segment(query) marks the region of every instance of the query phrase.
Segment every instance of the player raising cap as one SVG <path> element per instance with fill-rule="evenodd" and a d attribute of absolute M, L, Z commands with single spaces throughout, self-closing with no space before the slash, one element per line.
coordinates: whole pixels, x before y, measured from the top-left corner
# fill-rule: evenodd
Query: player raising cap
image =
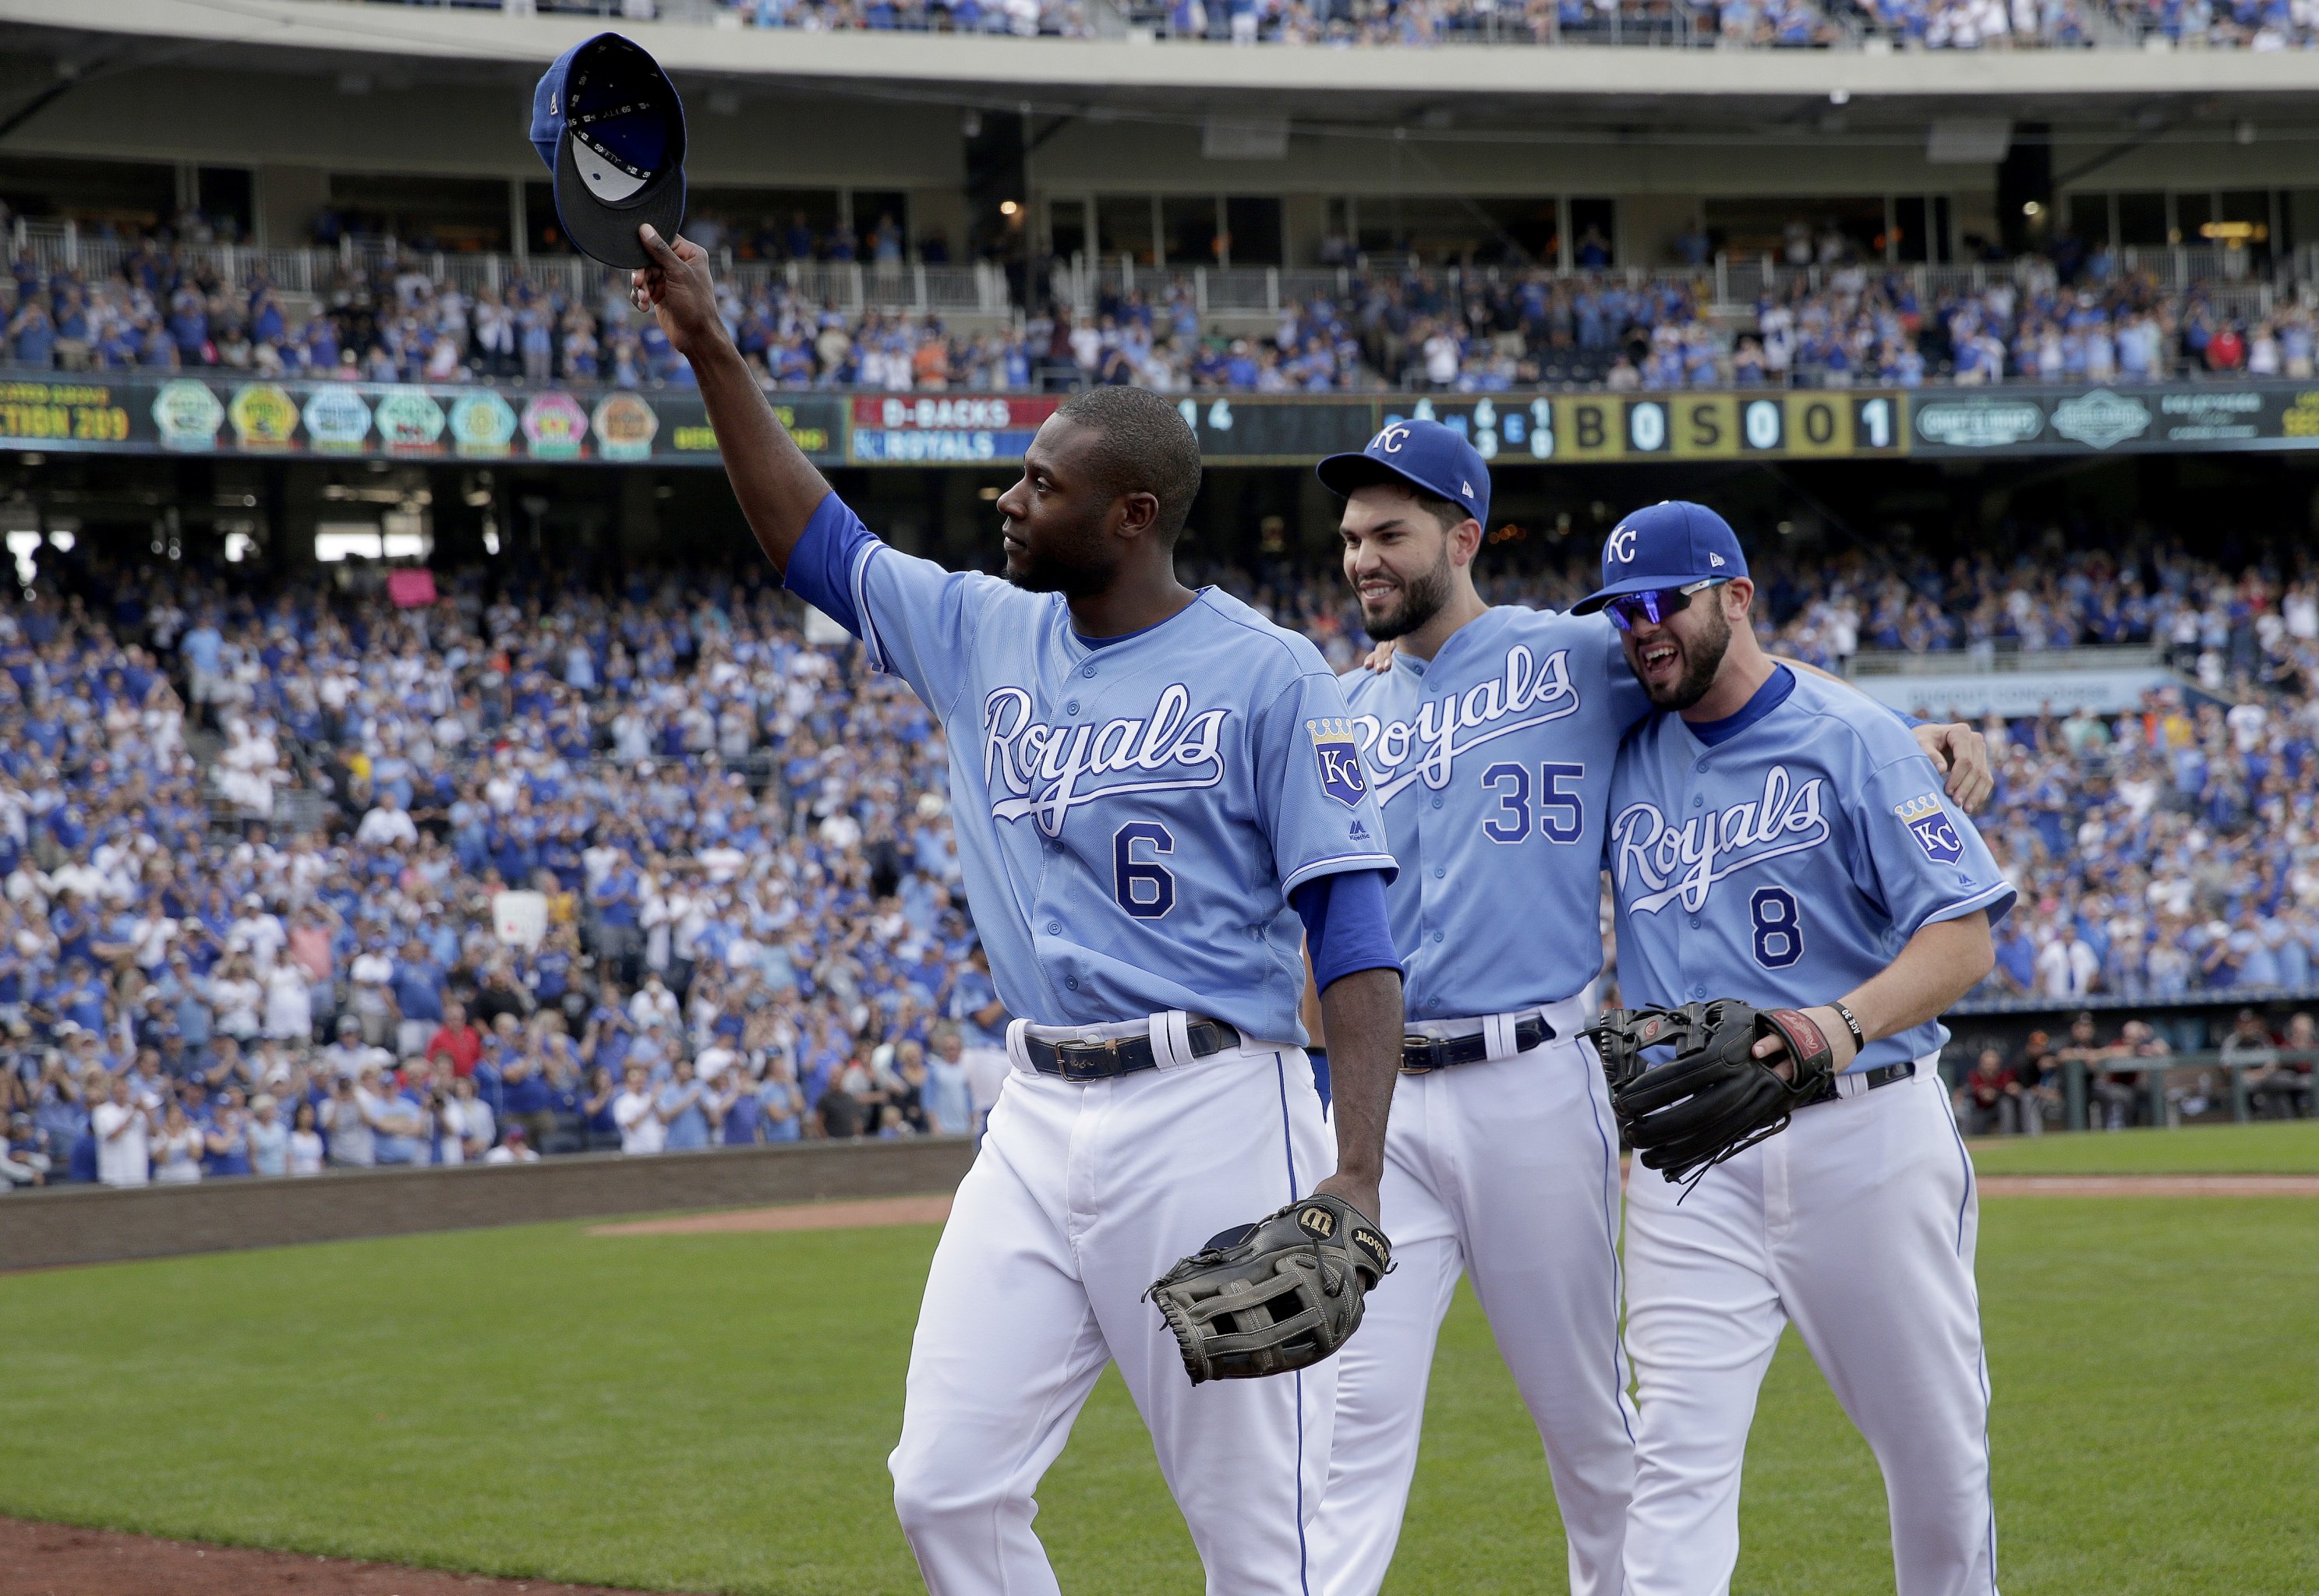
<path fill-rule="evenodd" d="M 1057 1582 L 1033 1528 L 1033 1493 L 1106 1363 L 1117 1362 L 1216 1591 L 1287 1592 L 1307 1590 L 1306 1530 L 1322 1488 L 1337 1363 L 1309 1361 L 1322 1321 L 1339 1336 L 1358 1320 L 1352 1276 L 1301 1267 L 1347 1243 L 1374 1247 L 1382 1144 L 1402 1029 L 1400 977 L 1385 918 L 1384 822 L 1363 781 L 1340 688 L 1312 645 L 1223 594 L 1176 582 L 1172 550 L 1201 480 L 1196 439 L 1170 402 L 1145 390 L 1102 387 L 1073 396 L 1037 432 L 1018 482 L 999 499 L 1008 580 L 955 573 L 895 550 L 871 535 L 785 435 L 720 322 L 703 250 L 647 231 L 635 291 L 694 369 L 729 477 L 760 545 L 793 590 L 862 640 L 872 665 L 905 679 L 942 722 L 967 892 L 998 995 L 1017 1017 L 1006 1032 L 1012 1069 L 934 1259 L 911 1357 L 901 1438 L 891 1457 L 898 1510 L 928 1586 L 936 1592 L 1053 1592 Z M 1257 1232 L 1292 1231 L 1294 1267 L 1272 1276 L 1310 1311 L 1275 1318 L 1219 1343 L 1203 1285 L 1245 1263 L 1247 1222 L 1293 1203 Z M 1303 942 L 1311 946 L 1337 1051 L 1334 1154 L 1302 1044 Z M 1145 1293 L 1166 1273 L 1162 1297 L 1193 1339 L 1181 1343 Z M 1186 1374 L 1293 1372 L 1198 1387 Z"/>
<path fill-rule="evenodd" d="M 1990 928 L 2016 897 L 1932 763 L 1890 714 L 1857 694 L 1765 656 L 1749 624 L 1754 585 L 1732 528 L 1706 506 L 1671 501 L 1628 516 L 1605 541 L 1600 589 L 1573 609 L 1607 611 L 1656 712 L 1622 744 L 1611 780 L 1605 854 L 1615 897 L 1621 997 L 1634 1013 L 1604 1019 L 1615 1099 L 1640 1151 L 1628 1195 L 1628 1337 L 1642 1417 L 1624 1558 L 1630 1596 L 1714 1596 L 1728 1590 L 1737 1554 L 1740 1467 L 1759 1386 L 1784 1326 L 1792 1321 L 1884 1472 L 1900 1596 L 1963 1596 L 1997 1588 L 1987 1442 L 1988 1388 L 1972 1268 L 1977 1213 L 1972 1175 L 1936 1066 L 1947 1033 L 1936 1019 L 1993 966 Z M 1662 1138 L 1670 1092 L 1650 1100 L 1624 1078 L 1651 1058 L 1628 1054 L 1673 1036 L 1681 1041 L 1683 1135 Z M 1773 1110 L 1737 1118 L 1719 1138 L 1710 1111 L 1726 1099 Z"/>

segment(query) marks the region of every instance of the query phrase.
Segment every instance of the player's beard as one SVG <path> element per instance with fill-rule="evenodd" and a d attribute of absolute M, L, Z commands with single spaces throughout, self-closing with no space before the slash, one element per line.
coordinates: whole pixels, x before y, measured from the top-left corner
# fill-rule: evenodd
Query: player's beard
<path fill-rule="evenodd" d="M 1719 603 L 1710 603 L 1700 636 L 1679 642 L 1685 668 L 1682 676 L 1669 687 L 1656 690 L 1646 684 L 1646 690 L 1656 708 L 1682 712 L 1698 704 L 1713 686 L 1731 642 L 1731 628 Z"/>
<path fill-rule="evenodd" d="M 1363 627 L 1374 641 L 1382 642 L 1399 638 L 1423 627 L 1448 603 L 1453 591 L 1453 573 L 1448 537 L 1444 538 L 1439 558 L 1431 569 L 1403 582 L 1398 607 L 1382 617 L 1371 617 L 1364 606 Z"/>
<path fill-rule="evenodd" d="M 1033 592 L 1060 592 L 1067 600 L 1092 596 L 1108 588 L 1115 573 L 1096 558 L 1104 546 L 1100 527 L 1106 509 L 1068 529 L 1051 529 L 1035 542 L 1024 537 L 1021 568 L 1010 561 L 1004 571 L 1012 584 Z"/>

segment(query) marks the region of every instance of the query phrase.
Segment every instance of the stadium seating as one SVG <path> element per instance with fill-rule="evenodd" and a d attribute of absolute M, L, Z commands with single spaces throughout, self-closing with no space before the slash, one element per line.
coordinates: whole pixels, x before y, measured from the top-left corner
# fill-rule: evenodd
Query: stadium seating
<path fill-rule="evenodd" d="M 708 21 L 728 16 L 749 26 L 816 31 L 907 31 L 1087 39 L 1140 29 L 1153 38 L 1274 43 L 1420 47 L 1436 44 L 1618 44 L 1826 49 L 1874 38 L 1926 50 L 2131 48 L 2153 40 L 2168 47 L 2274 50 L 2319 45 L 2319 10 L 2304 0 L 1839 0 L 1826 9 L 1805 0 L 1530 0 L 1520 5 L 1483 0 L 1141 0 L 1114 6 L 1081 0 L 716 0 L 716 4 L 647 5 L 645 14 Z M 530 0 L 529 10 L 633 17 L 635 6 L 614 0 Z"/>
<path fill-rule="evenodd" d="M 1860 262 L 1836 246 L 1805 265 L 1722 260 L 1685 270 L 1392 267 L 1367 260 L 1332 270 L 1255 274 L 1268 292 L 1227 325 L 1214 311 L 1224 296 L 1205 273 L 1055 271 L 1052 298 L 1011 309 L 997 270 L 850 259 L 852 246 L 808 237 L 793 246 L 768 237 L 726 255 L 727 319 L 767 388 L 1022 390 L 1121 381 L 1171 391 L 1303 392 L 1394 388 L 1477 392 L 1541 387 L 1677 388 L 1794 383 L 2158 380 L 2189 374 L 2310 375 L 2314 312 L 2280 284 L 2230 278 L 2216 254 L 2082 252 L 1990 266 L 1886 268 Z M 202 368 L 375 382 L 600 383 L 649 388 L 690 381 L 654 324 L 633 314 L 618 277 L 564 259 L 523 264 L 398 250 L 248 250 L 208 238 L 191 217 L 178 236 L 89 238 L 24 228 L 0 314 L 8 365 L 69 370 Z M 794 246 L 830 258 L 767 260 Z"/>
<path fill-rule="evenodd" d="M 941 736 L 916 700 L 847 648 L 808 645 L 772 583 L 693 571 L 601 591 L 491 585 L 483 572 L 445 577 L 436 605 L 398 610 L 374 583 L 268 588 L 70 565 L 0 615 L 0 995 L 14 1169 L 93 1178 L 86 1106 L 122 1071 L 149 1102 L 186 1098 L 205 1140 L 177 1176 L 286 1170 L 298 1149 L 251 1120 L 310 1125 L 305 1166 L 516 1156 L 509 1140 L 552 1152 L 622 1145 L 615 1108 L 627 1065 L 686 1141 L 965 1130 L 961 1050 L 995 1046 L 1002 1021 L 958 896 Z M 2003 929 L 1983 1005 L 2213 1001 L 2311 994 L 2319 939 L 2313 672 L 2319 671 L 2319 585 L 2260 564 L 2231 573 L 2163 545 L 2032 564 L 1761 559 L 1761 629 L 1773 648 L 1828 669 L 1912 654 L 1973 663 L 2016 650 L 2140 648 L 2179 675 L 2132 712 L 1987 722 L 1999 781 L 1983 829 L 2024 898 Z M 1320 573 L 1206 573 L 1313 636 L 1337 669 L 1354 668 L 1366 644 L 1340 583 Z M 1563 605 L 1586 584 L 1576 565 L 1490 582 L 1493 600 Z M 493 927 L 522 904 L 537 940 L 505 942 Z M 707 1082 L 696 1111 L 670 1075 L 681 1058 Z"/>

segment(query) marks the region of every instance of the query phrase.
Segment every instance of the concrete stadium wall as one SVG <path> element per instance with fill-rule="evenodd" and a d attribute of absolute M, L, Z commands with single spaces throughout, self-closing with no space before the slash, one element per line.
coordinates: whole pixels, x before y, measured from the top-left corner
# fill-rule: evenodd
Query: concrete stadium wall
<path fill-rule="evenodd" d="M 74 89 L 32 118 L 7 140 L 7 154 L 250 166 L 292 172 L 382 173 L 544 180 L 547 173 L 528 141 L 530 84 L 510 73 L 447 81 L 408 71 L 331 75 L 260 70 L 212 64 L 195 70 L 174 64 L 123 70 Z M 704 95 L 688 117 L 687 176 L 694 185 L 955 189 L 965 182 L 964 146 L 957 108 L 923 102 L 875 104 L 806 90 L 750 87 L 720 103 Z M 0 93 L 13 105 L 53 84 L 53 68 L 40 57 L 13 51 L 0 56 Z"/>
<path fill-rule="evenodd" d="M 28 1191 L 0 1198 L 0 1270 L 115 1261 L 290 1244 L 657 1212 L 944 1192 L 953 1189 L 972 1161 L 972 1145 L 962 1137 L 734 1149 L 636 1159 L 613 1154 L 572 1156 L 528 1165 L 336 1172 L 302 1180 L 234 1179 L 183 1186 L 117 1190 L 73 1187 Z"/>

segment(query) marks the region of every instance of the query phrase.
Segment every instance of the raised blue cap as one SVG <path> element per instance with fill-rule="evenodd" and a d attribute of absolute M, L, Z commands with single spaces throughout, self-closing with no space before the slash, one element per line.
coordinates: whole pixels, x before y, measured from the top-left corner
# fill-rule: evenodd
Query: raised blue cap
<path fill-rule="evenodd" d="M 536 86 L 529 139 L 554 176 L 555 204 L 563 230 L 578 249 L 606 265 L 636 268 L 650 264 L 636 234 L 639 226 L 649 222 L 665 240 L 676 238 L 684 217 L 686 136 L 681 104 L 674 86 L 646 50 L 623 36 L 607 32 L 589 39 L 559 57 Z"/>

